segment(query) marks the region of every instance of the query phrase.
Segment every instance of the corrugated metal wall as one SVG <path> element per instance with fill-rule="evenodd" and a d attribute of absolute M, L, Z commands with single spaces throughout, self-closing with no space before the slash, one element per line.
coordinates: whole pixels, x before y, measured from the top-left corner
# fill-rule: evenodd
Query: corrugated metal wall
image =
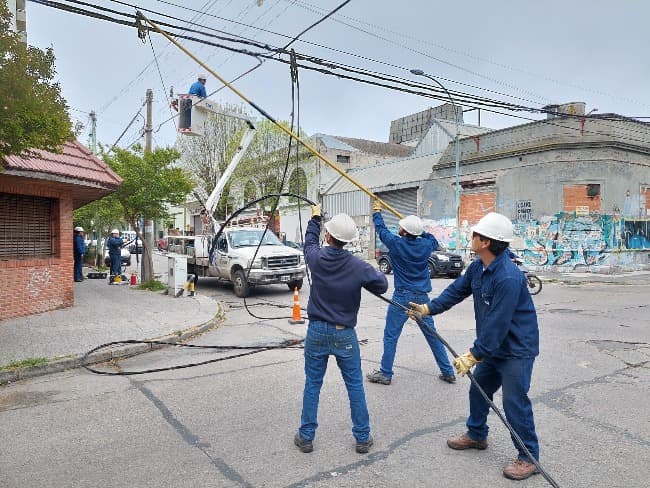
<path fill-rule="evenodd" d="M 345 213 L 353 217 L 367 215 L 371 212 L 370 207 L 370 197 L 365 193 L 361 191 L 353 191 L 351 192 L 339 193 L 327 195 L 323 195 L 323 210 L 330 217 L 340 213 Z"/>
<path fill-rule="evenodd" d="M 417 194 L 417 188 L 408 188 L 399 190 L 379 193 L 376 195 L 396 210 L 404 215 L 418 215 Z M 389 227 L 392 225 L 397 226 L 398 224 L 399 218 L 389 211 L 383 211 L 382 214 L 385 224 Z"/>

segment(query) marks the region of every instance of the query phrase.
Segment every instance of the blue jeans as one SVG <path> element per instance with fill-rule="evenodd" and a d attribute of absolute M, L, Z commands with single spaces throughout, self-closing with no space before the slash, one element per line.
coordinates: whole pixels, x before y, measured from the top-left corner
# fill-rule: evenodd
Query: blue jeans
<path fill-rule="evenodd" d="M 393 366 L 398 340 L 401 334 L 404 324 L 408 318 L 404 310 L 390 303 L 387 313 L 383 339 L 384 349 L 381 362 L 380 372 L 389 379 L 393 377 Z M 428 327 L 419 326 L 426 340 L 443 375 L 454 376 L 454 370 L 447 355 L 444 344 L 431 332 L 436 330 L 431 316 L 424 316 L 423 321 Z M 426 293 L 414 292 L 403 289 L 396 289 L 391 299 L 407 307 L 409 302 L 419 303 L 428 303 L 429 299 Z"/>
<path fill-rule="evenodd" d="M 305 360 L 305 382 L 301 422 L 299 432 L 302 439 L 313 440 L 318 426 L 317 419 L 317 414 L 320 392 L 327 366 L 329 356 L 334 355 L 347 389 L 350 406 L 352 423 L 352 431 L 357 442 L 366 442 L 370 434 L 369 416 L 364 391 L 361 364 L 360 351 L 355 328 L 336 329 L 335 325 L 327 322 L 319 321 L 310 321 L 305 342 L 304 354 Z"/>
<path fill-rule="evenodd" d="M 113 276 L 121 275 L 121 255 L 119 254 L 109 254 L 110 262 L 110 275 Z"/>
<path fill-rule="evenodd" d="M 539 459 L 539 446 L 535 429 L 532 405 L 528 397 L 534 361 L 535 358 L 486 358 L 476 366 L 473 374 L 478 383 L 492 401 L 495 392 L 502 387 L 503 407 L 506 418 L 535 459 Z M 487 438 L 488 434 L 487 418 L 490 407 L 473 383 L 469 390 L 470 414 L 467 420 L 468 436 L 475 440 L 482 440 Z M 528 457 L 512 438 L 519 453 L 518 458 L 527 461 Z"/>

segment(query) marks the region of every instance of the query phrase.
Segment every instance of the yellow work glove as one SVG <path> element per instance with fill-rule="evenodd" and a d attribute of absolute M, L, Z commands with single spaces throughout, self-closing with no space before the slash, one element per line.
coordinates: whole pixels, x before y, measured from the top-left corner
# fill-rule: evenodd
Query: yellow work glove
<path fill-rule="evenodd" d="M 456 358 L 454 358 L 453 362 L 456 372 L 462 376 L 466 375 L 474 365 L 480 361 L 474 357 L 472 353 L 469 350 L 468 352 Z"/>
<path fill-rule="evenodd" d="M 429 309 L 427 304 L 418 304 L 413 302 L 409 302 L 410 310 L 407 311 L 407 315 L 411 318 L 415 320 L 416 317 L 421 319 L 423 315 L 429 315 L 430 313 Z"/>
<path fill-rule="evenodd" d="M 373 203 L 373 211 L 376 212 L 380 212 L 382 209 L 382 205 L 380 201 L 381 200 L 375 199 Z"/>
<path fill-rule="evenodd" d="M 320 217 L 322 216 L 321 211 L 322 213 L 321 205 L 319 204 L 315 205 L 314 204 L 311 208 L 311 217 L 316 217 L 316 216 Z"/>

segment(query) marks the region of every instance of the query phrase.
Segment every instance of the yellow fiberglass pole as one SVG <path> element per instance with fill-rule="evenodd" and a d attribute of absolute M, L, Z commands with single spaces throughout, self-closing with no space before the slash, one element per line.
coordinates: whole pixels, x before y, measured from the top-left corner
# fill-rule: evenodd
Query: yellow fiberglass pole
<path fill-rule="evenodd" d="M 398 211 L 375 195 L 368 189 L 359 182 L 343 171 L 334 163 L 321 154 L 307 142 L 289 129 L 281 124 L 273 117 L 247 97 L 240 91 L 194 55 L 187 49 L 159 27 L 156 23 L 145 17 L 139 10 L 136 15 L 143 19 L 153 27 L 155 31 L 161 34 L 197 63 L 258 112 L 274 124 L 290 137 L 292 137 L 301 144 L 315 156 L 353 184 L 373 199 L 379 200 L 385 208 L 400 218 L 404 217 Z"/>

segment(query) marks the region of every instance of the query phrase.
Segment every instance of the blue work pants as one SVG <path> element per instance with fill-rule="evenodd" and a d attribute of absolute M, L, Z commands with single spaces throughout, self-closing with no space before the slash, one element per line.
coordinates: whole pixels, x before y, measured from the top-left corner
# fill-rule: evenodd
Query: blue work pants
<path fill-rule="evenodd" d="M 396 353 L 397 343 L 402 331 L 404 324 L 408 318 L 406 312 L 400 307 L 390 304 L 387 311 L 383 342 L 384 347 L 380 370 L 385 377 L 392 378 L 393 374 L 393 365 Z M 429 327 L 424 327 L 418 324 L 426 340 L 443 375 L 454 376 L 454 370 L 447 355 L 444 344 L 430 331 L 435 331 L 434 321 L 431 316 L 423 316 L 423 322 Z M 428 303 L 429 299 L 426 293 L 409 291 L 404 289 L 397 289 L 394 293 L 392 299 L 408 308 L 408 302 L 419 303 Z"/>
<path fill-rule="evenodd" d="M 508 421 L 535 459 L 539 459 L 539 447 L 535 427 L 531 401 L 528 396 L 535 357 L 529 358 L 484 358 L 482 362 L 478 363 L 473 373 L 475 379 L 492 401 L 495 392 L 501 387 L 503 400 L 503 410 Z M 487 438 L 488 432 L 487 418 L 490 408 L 488 404 L 472 382 L 469 393 L 470 413 L 466 423 L 469 437 L 475 440 L 482 440 Z M 523 451 L 515 442 L 513 437 L 513 442 L 519 453 L 519 459 L 530 462 L 527 455 Z"/>
<path fill-rule="evenodd" d="M 73 273 L 75 282 L 76 281 L 80 281 L 84 279 L 83 274 L 83 256 L 79 254 L 75 254 L 74 257 L 74 273 Z"/>
<path fill-rule="evenodd" d="M 109 254 L 110 260 L 110 275 L 113 276 L 121 275 L 121 255 L 119 254 Z"/>
<path fill-rule="evenodd" d="M 337 329 L 335 325 L 324 321 L 310 321 L 305 342 L 304 354 L 305 362 L 305 382 L 301 422 L 299 432 L 302 439 L 313 440 L 318 426 L 317 415 L 320 391 L 330 355 L 335 357 L 347 389 L 350 407 L 352 423 L 352 432 L 357 442 L 367 442 L 370 434 L 369 416 L 366 402 L 362 376 L 360 352 L 357 336 L 354 328 Z"/>

